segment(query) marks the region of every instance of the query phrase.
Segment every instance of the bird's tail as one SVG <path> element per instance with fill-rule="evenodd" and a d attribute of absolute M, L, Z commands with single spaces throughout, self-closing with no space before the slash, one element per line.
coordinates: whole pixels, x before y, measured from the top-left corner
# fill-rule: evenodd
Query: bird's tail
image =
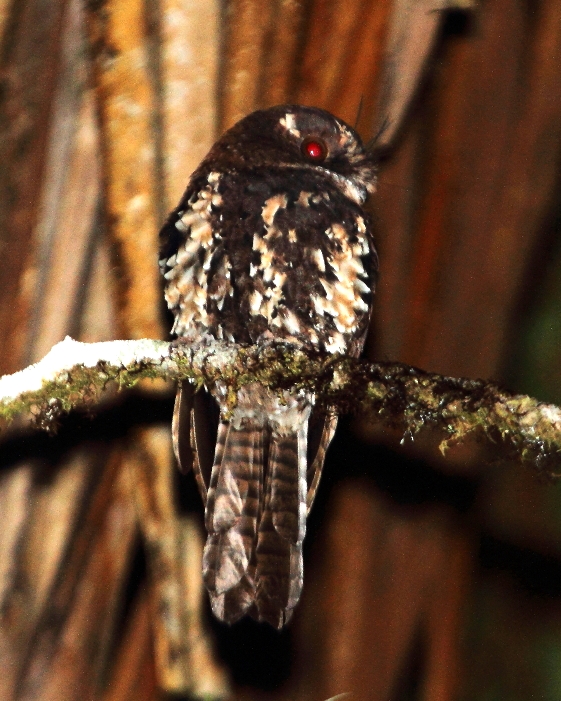
<path fill-rule="evenodd" d="M 206 506 L 206 522 L 208 537 L 203 558 L 203 577 L 210 594 L 213 611 L 222 620 L 231 623 L 247 613 L 280 629 L 288 621 L 300 597 L 303 579 L 302 543 L 305 536 L 307 487 L 306 480 L 307 416 L 293 429 L 246 421 L 237 426 L 226 422 L 220 422 L 215 458 Z"/>
<path fill-rule="evenodd" d="M 272 433 L 265 490 L 264 510 L 259 525 L 256 549 L 256 607 L 259 620 L 265 620 L 275 627 L 280 628 L 289 620 L 301 594 L 303 582 L 303 563 L 302 546 L 306 528 L 306 497 L 307 493 L 306 476 L 307 422 L 296 431 L 279 434 Z"/>

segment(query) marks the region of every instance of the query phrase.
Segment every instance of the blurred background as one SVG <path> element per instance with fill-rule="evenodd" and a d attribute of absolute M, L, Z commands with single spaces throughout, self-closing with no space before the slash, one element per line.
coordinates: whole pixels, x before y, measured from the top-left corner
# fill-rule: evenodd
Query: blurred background
<path fill-rule="evenodd" d="M 561 403 L 561 211 L 559 202 L 561 139 L 561 0 L 0 0 L 0 370 L 9 374 L 38 359 L 67 334 L 84 341 L 169 336 L 157 266 L 157 231 L 216 136 L 253 109 L 285 102 L 319 106 L 356 125 L 366 141 L 377 135 L 381 158 L 378 194 L 372 200 L 381 271 L 367 355 L 372 359 L 401 361 L 447 375 L 491 378 L 546 401 Z M 289 628 L 280 633 L 246 619 L 230 629 L 212 620 L 200 580 L 202 509 L 193 479 L 176 472 L 169 442 L 174 388 L 163 383 L 106 399 L 98 410 L 67 416 L 54 437 L 20 424 L 5 430 L 0 458 L 0 701 L 146 701 L 204 699 L 321 701 L 348 691 L 356 701 L 557 701 L 561 696 L 561 492 L 526 468 L 501 459 L 501 447 L 470 443 L 440 456 L 437 437 L 408 438 L 357 418 L 343 421 L 328 458 L 307 533 L 305 594 Z"/>

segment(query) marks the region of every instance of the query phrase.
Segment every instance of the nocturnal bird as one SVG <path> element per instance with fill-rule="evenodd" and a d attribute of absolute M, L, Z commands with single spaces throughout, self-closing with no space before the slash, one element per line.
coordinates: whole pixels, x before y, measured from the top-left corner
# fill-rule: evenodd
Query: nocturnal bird
<path fill-rule="evenodd" d="M 285 105 L 251 113 L 221 136 L 191 177 L 186 192 L 161 231 L 160 266 L 165 279 L 165 299 L 175 318 L 172 333 L 184 341 L 261 345 L 282 342 L 302 348 L 357 357 L 362 350 L 369 324 L 377 265 L 369 217 L 362 208 L 368 194 L 375 190 L 376 158 L 353 129 L 324 110 L 296 105 Z M 178 389 L 172 428 L 175 452 L 182 471 L 193 468 L 205 506 L 205 523 L 208 534 L 203 556 L 203 577 L 215 616 L 231 624 L 246 613 L 279 629 L 289 620 L 300 597 L 303 583 L 302 547 L 308 514 L 314 500 L 327 448 L 336 430 L 336 417 L 315 408 L 311 392 L 285 390 L 280 397 L 255 381 L 238 390 L 236 408 L 228 414 L 225 404 L 226 386 L 218 380 L 208 391 L 196 392 L 187 381 Z"/>

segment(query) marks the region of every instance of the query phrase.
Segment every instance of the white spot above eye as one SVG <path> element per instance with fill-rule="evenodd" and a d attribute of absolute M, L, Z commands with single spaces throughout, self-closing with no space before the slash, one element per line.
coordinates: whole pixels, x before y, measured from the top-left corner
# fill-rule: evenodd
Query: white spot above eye
<path fill-rule="evenodd" d="M 301 132 L 296 128 L 296 124 L 295 115 L 292 113 L 286 113 L 284 117 L 279 120 L 279 122 L 289 133 L 298 138 L 301 136 Z"/>

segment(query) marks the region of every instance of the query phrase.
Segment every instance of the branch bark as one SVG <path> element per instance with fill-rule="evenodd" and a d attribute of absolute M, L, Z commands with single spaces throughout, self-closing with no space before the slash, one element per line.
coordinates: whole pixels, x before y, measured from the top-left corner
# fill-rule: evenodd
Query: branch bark
<path fill-rule="evenodd" d="M 81 405 L 94 402 L 112 382 L 123 388 L 130 387 L 142 378 L 187 379 L 200 386 L 211 387 L 219 377 L 228 384 L 227 410 L 235 407 L 237 390 L 247 383 L 257 381 L 276 391 L 289 389 L 314 392 L 318 403 L 338 413 L 367 412 L 372 420 L 400 427 L 413 438 L 419 431 L 429 428 L 442 431 L 441 451 L 477 430 L 491 440 L 503 438 L 506 453 L 534 463 L 537 468 L 553 476 L 561 473 L 561 408 L 540 402 L 526 395 L 514 394 L 491 382 L 441 376 L 399 363 L 371 363 L 342 356 L 320 353 L 278 343 L 263 347 L 228 344 L 216 341 L 193 343 L 155 341 L 146 339 L 85 344 L 67 338 L 53 348 L 40 362 L 17 373 L 0 378 L 0 416 L 9 420 L 19 414 L 31 414 L 41 428 L 51 429 L 59 415 Z"/>

